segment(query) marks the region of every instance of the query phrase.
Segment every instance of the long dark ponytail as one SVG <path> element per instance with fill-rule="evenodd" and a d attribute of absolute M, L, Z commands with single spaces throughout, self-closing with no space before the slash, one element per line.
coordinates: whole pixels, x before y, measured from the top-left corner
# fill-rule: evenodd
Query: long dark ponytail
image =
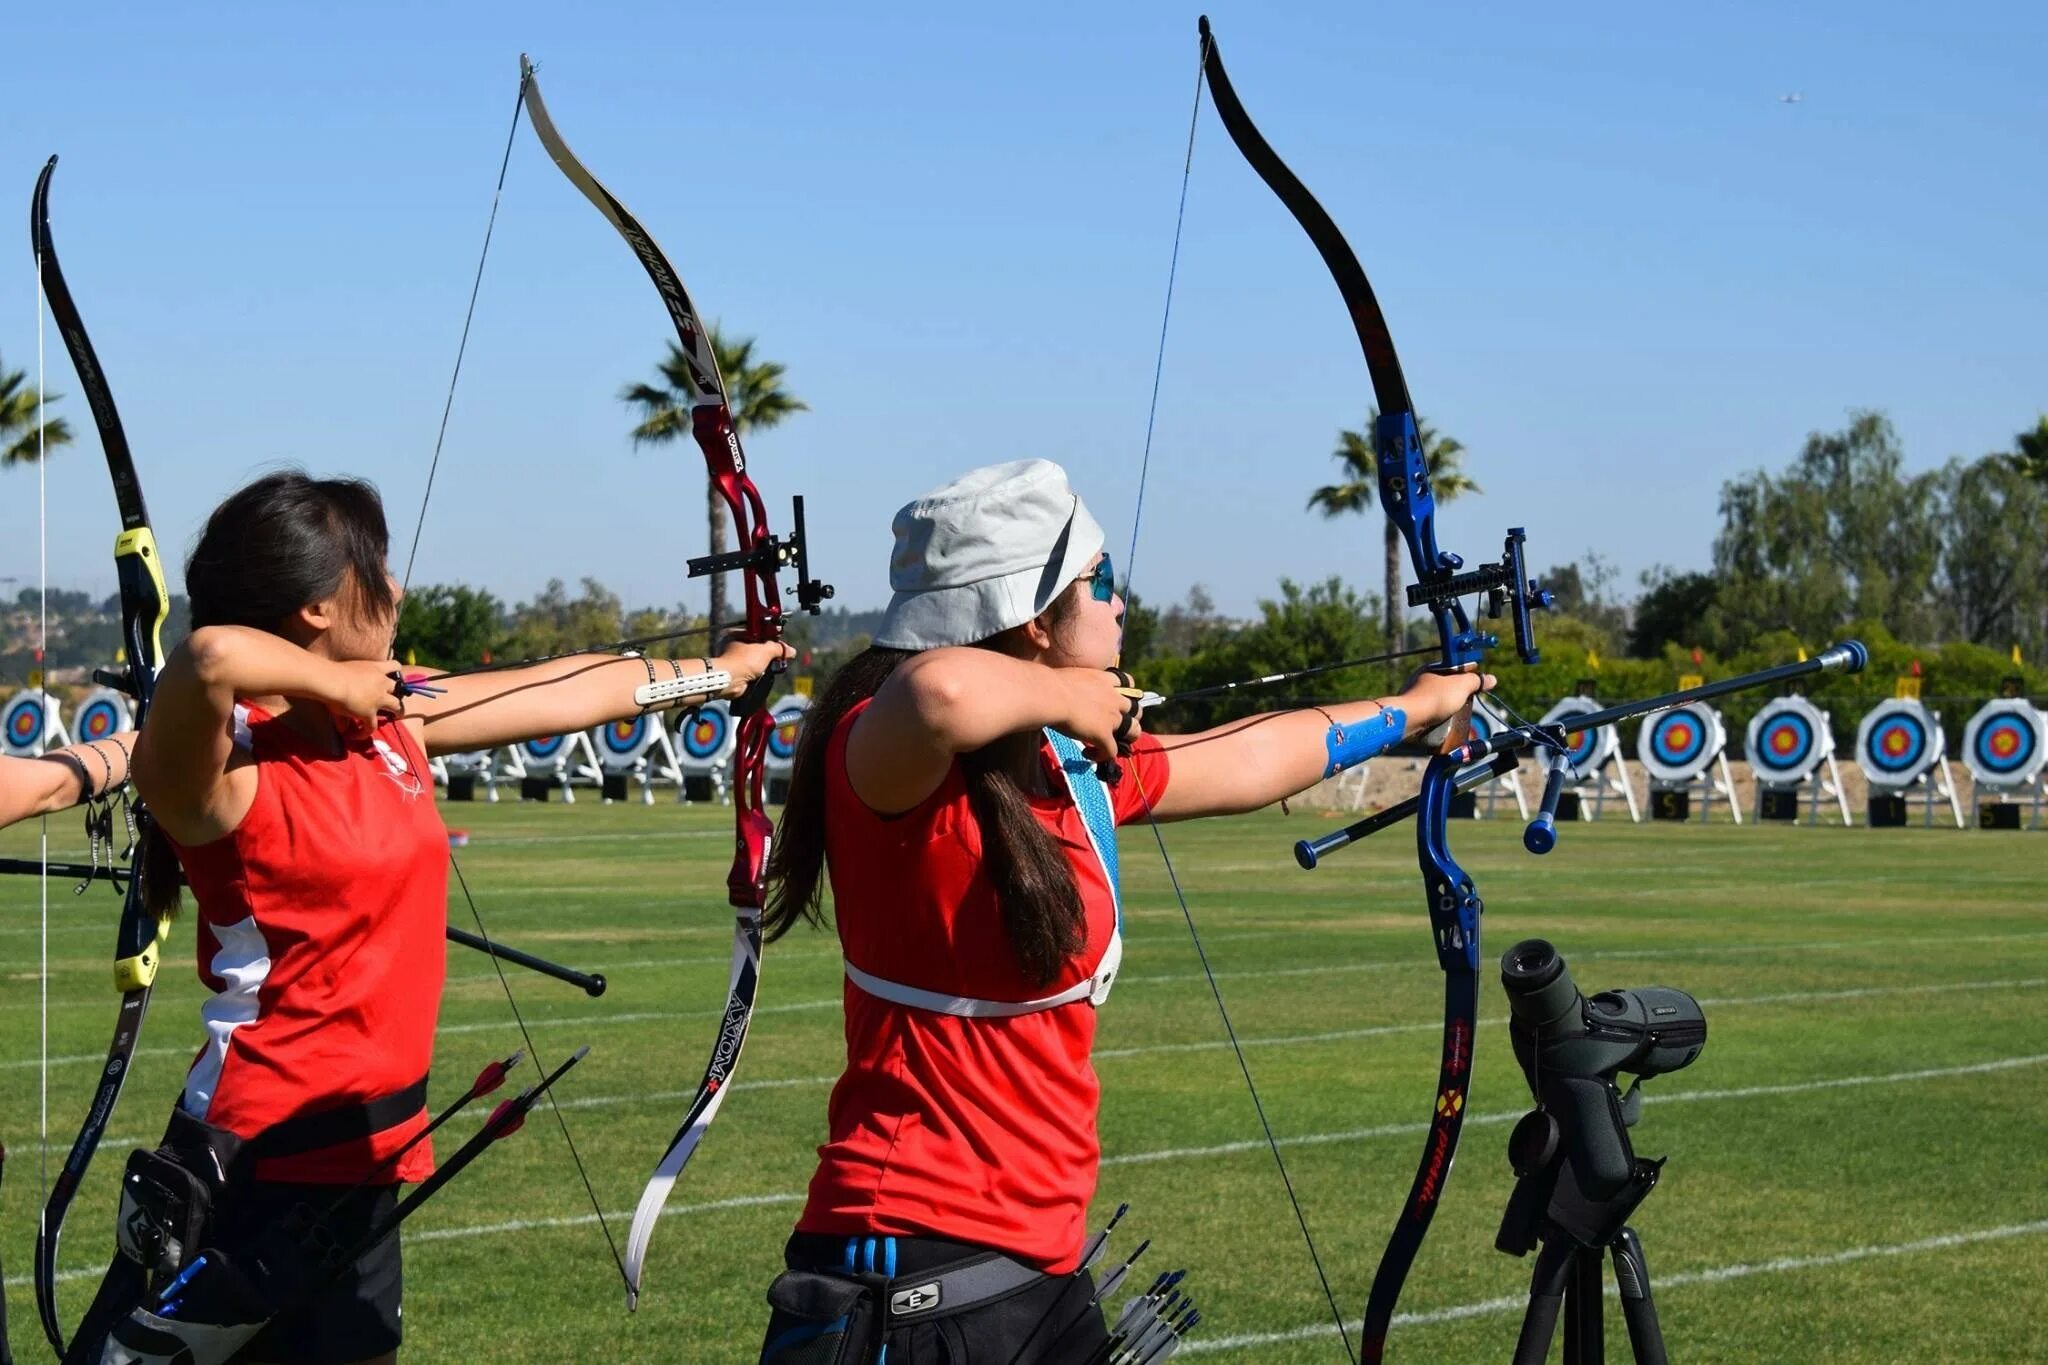
<path fill-rule="evenodd" d="M 352 584 L 365 611 L 388 612 L 395 603 L 387 575 L 388 530 L 380 497 L 374 485 L 358 479 L 314 479 L 299 469 L 285 469 L 263 476 L 231 495 L 214 510 L 186 562 L 186 585 L 192 628 L 234 624 L 281 634 L 284 622 L 303 606 L 335 595 Z M 145 841 L 142 873 L 145 901 L 152 914 L 174 914 L 179 902 L 180 869 L 169 843 L 160 836 Z"/>
<path fill-rule="evenodd" d="M 1086 942 L 1085 912 L 1070 863 L 1032 811 L 1026 787 L 1038 761 L 1041 736 L 1034 731 L 1006 736 L 983 748 L 959 756 L 969 802 L 982 834 L 984 873 L 996 893 L 1007 939 L 1025 977 L 1037 985 L 1050 984 Z M 763 924 L 770 940 L 779 938 L 801 921 L 823 926 L 826 801 L 826 755 L 834 731 L 853 706 L 874 695 L 912 652 L 873 646 L 842 665 L 806 716 L 793 758 L 787 801 L 765 874 L 771 888 Z M 1074 611 L 1078 600 L 1065 593 L 1047 610 L 1055 631 Z M 1004 636 L 981 643 L 1001 651 Z"/>

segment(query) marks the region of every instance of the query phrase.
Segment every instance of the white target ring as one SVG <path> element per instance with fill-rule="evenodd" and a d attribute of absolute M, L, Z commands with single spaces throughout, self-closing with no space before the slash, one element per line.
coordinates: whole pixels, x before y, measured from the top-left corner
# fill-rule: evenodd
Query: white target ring
<path fill-rule="evenodd" d="M 1701 702 L 1693 702 L 1651 716 L 1643 723 L 1637 738 L 1637 760 L 1655 781 L 1677 784 L 1692 784 L 1724 753 L 1728 739 L 1719 711 Z"/>
<path fill-rule="evenodd" d="M 736 746 L 737 728 L 731 720 L 728 702 L 719 698 L 684 714 L 677 722 L 674 736 L 679 764 L 687 775 L 706 776 L 730 763 Z"/>
<path fill-rule="evenodd" d="M 1971 717 L 1963 736 L 1963 760 L 1978 785 L 1988 788 L 2007 790 L 2029 785 L 2048 765 L 2048 715 L 2022 697 L 1990 701 Z"/>
<path fill-rule="evenodd" d="M 1918 699 L 1893 699 L 1881 703 L 1864 716 L 1858 727 L 1855 758 L 1873 787 L 1883 790 L 1904 790 L 1926 776 L 1945 755 L 1945 732 L 1935 715 Z"/>
<path fill-rule="evenodd" d="M 82 743 L 106 740 L 119 733 L 133 729 L 132 712 L 127 698 L 119 691 L 109 688 L 100 688 L 87 695 L 73 712 L 71 732 L 74 742 Z"/>
<path fill-rule="evenodd" d="M 642 761 L 660 733 L 653 718 L 645 714 L 597 727 L 591 734 L 604 771 L 615 773 L 631 773 Z"/>
<path fill-rule="evenodd" d="M 1825 712 L 1804 697 L 1777 698 L 1760 710 L 1748 725 L 1744 747 L 1757 779 L 1769 787 L 1789 788 L 1804 785 L 1835 752 L 1834 738 Z"/>
<path fill-rule="evenodd" d="M 46 694 L 38 689 L 26 689 L 15 694 L 0 712 L 0 753 L 14 757 L 32 757 L 40 755 L 57 737 L 59 729 L 55 711 Z"/>

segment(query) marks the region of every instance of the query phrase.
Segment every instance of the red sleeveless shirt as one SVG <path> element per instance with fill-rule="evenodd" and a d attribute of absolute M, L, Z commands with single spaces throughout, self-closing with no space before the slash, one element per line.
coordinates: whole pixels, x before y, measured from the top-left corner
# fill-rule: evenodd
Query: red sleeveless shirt
<path fill-rule="evenodd" d="M 312 740 L 256 707 L 243 705 L 235 713 L 236 745 L 253 755 L 257 773 L 256 799 L 233 832 L 201 846 L 174 846 L 198 906 L 198 975 L 211 994 L 200 1010 L 208 1037 L 190 1070 L 181 1104 L 188 1113 L 249 1139 L 283 1121 L 394 1095 L 424 1080 L 429 1068 L 446 966 L 447 839 L 424 754 L 402 723 L 385 722 L 370 737 L 330 743 Z M 260 1159 L 253 1172 L 259 1179 L 352 1184 L 426 1124 L 424 1109 L 391 1127 L 314 1151 Z M 417 1182 L 434 1169 L 430 1140 L 422 1142 L 379 1178 L 388 1183 Z"/>
<path fill-rule="evenodd" d="M 825 1234 L 925 1235 L 993 1247 L 1057 1274 L 1074 1269 L 1097 1177 L 1099 1083 L 1090 1060 L 1097 1010 L 1085 1000 L 1011 1017 L 968 1018 L 900 1005 L 869 994 L 849 980 L 844 985 L 847 1067 L 830 1096 L 829 1131 L 797 1230 Z M 1031 800 L 1033 812 L 1068 857 L 1085 910 L 1088 942 L 1052 983 L 1034 983 L 1023 975 L 1008 944 L 995 891 L 982 871 L 982 839 L 957 762 L 927 801 L 899 817 L 877 815 L 852 790 L 845 771 L 846 737 L 864 702 L 844 717 L 828 745 L 826 766 L 827 860 L 837 930 L 845 957 L 864 972 L 920 989 L 986 1000 L 1026 1001 L 1059 992 L 1092 974 L 1116 925 L 1115 905 L 1103 868 L 1048 745 L 1041 747 L 1052 795 Z M 1169 761 L 1156 739 L 1142 735 L 1109 796 L 1118 823 L 1140 820 L 1167 787 Z"/>

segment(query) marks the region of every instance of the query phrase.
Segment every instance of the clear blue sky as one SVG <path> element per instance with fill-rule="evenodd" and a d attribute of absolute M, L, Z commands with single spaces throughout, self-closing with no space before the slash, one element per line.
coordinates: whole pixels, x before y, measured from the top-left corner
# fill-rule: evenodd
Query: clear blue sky
<path fill-rule="evenodd" d="M 279 460 L 372 477 L 387 494 L 400 559 L 419 497 L 525 49 L 566 138 L 661 240 L 705 313 L 759 340 L 813 410 L 749 446 L 778 525 L 793 491 L 810 494 L 815 560 L 849 606 L 880 605 L 894 507 L 966 466 L 1034 454 L 1065 462 L 1121 552 L 1128 533 L 1197 60 L 1193 6 L 1137 5 L 41 5 L 10 17 L 11 72 L 0 90 L 1 358 L 33 372 L 36 293 L 22 213 L 43 158 L 61 152 L 53 225 L 68 275 L 116 390 L 165 549 L 180 561 L 207 510 L 255 470 Z M 2034 4 L 1837 3 L 1814 5 L 1215 5 L 1232 76 L 1260 126 L 1341 223 L 1380 292 L 1423 416 L 1463 441 L 1486 493 L 1443 514 L 1444 543 L 1476 554 L 1525 522 L 1537 567 L 1597 550 L 1623 569 L 1707 565 L 1719 485 L 1867 406 L 1889 411 L 1916 467 L 2003 447 L 2048 404 L 2046 10 Z M 694 448 L 632 451 L 616 390 L 659 356 L 667 321 L 634 259 L 521 128 L 417 577 L 527 596 L 549 577 L 595 576 L 636 604 L 702 600 L 680 562 L 702 546 L 702 464 Z M 1157 602 L 1203 581 L 1226 609 L 1245 610 L 1282 575 L 1376 583 L 1378 519 L 1327 524 L 1302 512 L 1339 428 L 1361 425 L 1371 392 L 1333 284 L 1294 224 L 1203 108 L 1136 587 Z M 112 497 L 76 384 L 52 331 L 50 378 L 82 440 L 51 468 L 52 579 L 111 592 Z M 12 472 L 0 494 L 0 574 L 34 579 L 34 476 Z"/>

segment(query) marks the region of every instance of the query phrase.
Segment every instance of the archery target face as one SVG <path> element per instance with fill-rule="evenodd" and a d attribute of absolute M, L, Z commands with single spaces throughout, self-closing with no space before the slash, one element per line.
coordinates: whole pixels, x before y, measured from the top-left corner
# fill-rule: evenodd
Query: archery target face
<path fill-rule="evenodd" d="M 684 767 L 697 772 L 707 771 L 728 760 L 734 749 L 736 738 L 727 703 L 721 699 L 705 704 L 682 721 L 679 733 L 678 756 Z"/>
<path fill-rule="evenodd" d="M 1619 752 L 1619 740 L 1612 725 L 1593 730 L 1581 731 L 1567 737 L 1567 755 L 1572 765 L 1582 777 L 1589 775 Z M 1542 724 L 1567 723 L 1573 719 L 1601 709 L 1597 701 L 1587 697 L 1569 697 L 1559 701 L 1540 719 Z"/>
<path fill-rule="evenodd" d="M 1748 757 L 1758 778 L 1770 785 L 1799 785 L 1807 780 L 1832 751 L 1832 737 L 1824 714 L 1803 698 L 1789 697 L 1772 701 L 1752 719 L 1747 738 Z"/>
<path fill-rule="evenodd" d="M 642 715 L 628 719 L 618 720 L 597 728 L 594 733 L 602 765 L 609 770 L 627 770 L 636 765 L 654 741 L 656 729 L 649 716 Z"/>
<path fill-rule="evenodd" d="M 72 730 L 76 742 L 99 741 L 131 728 L 131 716 L 125 697 L 111 689 L 101 689 L 89 695 L 74 714 Z"/>
<path fill-rule="evenodd" d="M 42 693 L 38 691 L 24 691 L 15 695 L 8 703 L 4 713 L 0 713 L 0 730 L 6 749 L 18 755 L 33 755 L 40 752 L 49 733 L 49 716 Z"/>
<path fill-rule="evenodd" d="M 770 712 L 774 725 L 769 735 L 766 748 L 766 767 L 778 771 L 787 771 L 792 762 L 803 718 L 809 706 L 808 699 L 792 694 L 775 703 Z"/>
<path fill-rule="evenodd" d="M 1927 773 L 1942 757 L 1946 740 L 1939 725 L 1927 708 L 1918 701 L 1896 699 L 1882 703 L 1867 714 L 1859 726 L 1856 759 L 1873 785 L 1893 789 L 1909 786 Z"/>
<path fill-rule="evenodd" d="M 530 776 L 545 776 L 557 771 L 567 760 L 566 746 L 569 739 L 565 734 L 525 741 L 519 747 L 521 754 Z"/>
<path fill-rule="evenodd" d="M 1715 710 L 1701 703 L 1691 703 L 1650 717 L 1639 730 L 1637 759 L 1653 777 L 1667 782 L 1688 783 L 1698 779 L 1725 747 L 1725 731 Z"/>
<path fill-rule="evenodd" d="M 2007 787 L 2022 785 L 2038 775 L 2048 760 L 2048 717 L 2021 697 L 1990 702 L 1972 717 L 1964 737 L 1964 760 L 1975 779 L 1983 785 Z"/>

